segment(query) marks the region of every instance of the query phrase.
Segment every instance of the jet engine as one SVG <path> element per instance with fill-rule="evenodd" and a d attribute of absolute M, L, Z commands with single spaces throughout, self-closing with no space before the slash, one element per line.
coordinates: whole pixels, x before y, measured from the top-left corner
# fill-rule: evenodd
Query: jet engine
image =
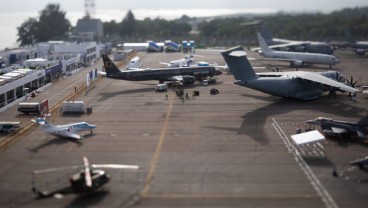
<path fill-rule="evenodd" d="M 357 55 L 364 55 L 365 54 L 365 50 L 363 49 L 356 49 L 355 52 Z"/>
<path fill-rule="evenodd" d="M 299 67 L 303 66 L 304 62 L 303 64 L 303 61 L 298 60 L 293 62 L 292 61 L 292 66 Z"/>
<path fill-rule="evenodd" d="M 184 75 L 182 81 L 182 82 L 184 85 L 187 84 L 194 84 L 195 82 L 195 77 L 187 75 Z"/>

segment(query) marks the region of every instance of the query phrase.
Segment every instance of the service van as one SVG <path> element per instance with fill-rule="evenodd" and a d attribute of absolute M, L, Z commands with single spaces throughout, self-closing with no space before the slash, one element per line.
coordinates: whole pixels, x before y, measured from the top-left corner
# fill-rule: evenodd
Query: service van
<path fill-rule="evenodd" d="M 155 90 L 158 91 L 166 91 L 167 89 L 167 85 L 165 84 L 158 84 L 155 86 Z"/>

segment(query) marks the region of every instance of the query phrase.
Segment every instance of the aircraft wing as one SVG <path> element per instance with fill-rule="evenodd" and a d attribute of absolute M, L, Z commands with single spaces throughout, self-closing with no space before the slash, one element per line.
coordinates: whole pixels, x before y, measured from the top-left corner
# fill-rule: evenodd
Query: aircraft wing
<path fill-rule="evenodd" d="M 170 63 L 163 62 L 159 62 L 160 64 L 170 66 Z"/>
<path fill-rule="evenodd" d="M 348 131 L 346 129 L 335 127 L 331 127 L 332 131 L 335 133 L 340 134 L 345 133 Z"/>
<path fill-rule="evenodd" d="M 299 61 L 301 60 L 293 59 L 288 59 L 272 58 L 248 58 L 249 61 L 279 61 L 290 62 L 294 62 Z"/>
<path fill-rule="evenodd" d="M 60 134 L 60 136 L 65 137 L 73 138 L 74 139 L 79 139 L 77 140 L 81 139 L 81 136 L 80 135 L 73 132 L 67 131 L 61 131 Z"/>
<path fill-rule="evenodd" d="M 318 73 L 312 72 L 298 71 L 294 71 L 296 72 L 287 72 L 286 71 L 287 75 L 295 76 L 301 79 L 309 80 L 310 81 L 319 83 L 337 88 L 343 91 L 349 92 L 352 93 L 360 92 L 360 90 L 356 89 L 345 84 L 326 77 Z"/>
<path fill-rule="evenodd" d="M 272 49 L 283 48 L 291 47 L 296 46 L 302 46 L 307 43 L 309 42 L 297 41 L 293 41 L 291 42 L 280 44 L 273 45 L 267 46 Z M 262 49 L 259 47 L 255 48 L 250 49 L 253 51 L 258 51 Z"/>
<path fill-rule="evenodd" d="M 360 90 L 356 89 L 345 84 L 326 77 L 318 73 L 313 72 L 301 71 L 291 71 L 289 72 L 269 72 L 257 73 L 258 76 L 269 76 L 278 77 L 285 76 L 298 78 L 315 82 L 334 87 L 340 89 L 340 90 L 352 93 L 360 92 Z"/>

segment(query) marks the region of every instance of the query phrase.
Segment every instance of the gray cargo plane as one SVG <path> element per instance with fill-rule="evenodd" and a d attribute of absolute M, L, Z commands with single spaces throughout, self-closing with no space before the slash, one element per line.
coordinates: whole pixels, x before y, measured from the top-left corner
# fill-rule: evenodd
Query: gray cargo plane
<path fill-rule="evenodd" d="M 134 69 L 127 71 L 123 71 L 119 70 L 115 64 L 111 60 L 107 55 L 102 55 L 103 61 L 106 72 L 100 72 L 101 75 L 110 78 L 115 79 L 119 79 L 133 81 L 158 80 L 161 85 L 165 81 L 173 81 L 171 82 L 179 81 L 184 84 L 194 84 L 195 80 L 199 80 L 204 78 L 208 76 L 211 77 L 222 74 L 222 72 L 214 67 L 208 66 L 184 67 L 180 68 L 176 67 L 172 68 L 143 69 Z"/>
<path fill-rule="evenodd" d="M 333 120 L 329 118 L 321 117 L 311 120 L 306 121 L 306 123 L 314 125 L 320 125 L 322 130 L 326 135 L 333 136 L 349 136 L 358 137 L 364 139 L 366 138 L 368 127 L 368 115 L 367 115 L 361 119 L 357 122 Z"/>
<path fill-rule="evenodd" d="M 364 55 L 367 50 L 368 52 L 368 42 L 366 41 L 358 41 L 358 42 L 354 39 L 349 30 L 345 30 L 345 35 L 346 41 L 347 41 L 349 46 L 353 48 L 353 51 L 358 55 Z"/>
<path fill-rule="evenodd" d="M 313 53 L 296 52 L 284 51 L 276 51 L 268 47 L 268 46 L 263 38 L 260 34 L 261 33 L 257 33 L 258 40 L 262 51 L 262 55 L 268 60 L 285 61 L 289 62 L 293 66 L 302 66 L 305 64 L 320 64 L 327 65 L 331 66 L 340 63 L 340 60 L 336 57 L 332 55 Z"/>
<path fill-rule="evenodd" d="M 245 52 L 241 46 L 237 46 L 221 53 L 225 60 L 231 72 L 234 76 L 236 80 L 234 83 L 238 85 L 246 87 L 276 96 L 287 98 L 295 98 L 303 100 L 309 100 L 319 98 L 325 91 L 329 91 L 333 93 L 337 91 L 344 91 L 352 93 L 360 92 L 358 90 L 343 83 L 345 80 L 340 73 L 335 71 L 319 72 L 296 71 L 284 72 L 255 73 L 246 56 Z"/>
<path fill-rule="evenodd" d="M 268 29 L 266 26 L 262 25 L 261 30 L 260 28 L 260 33 L 265 40 L 267 44 L 272 49 L 278 50 L 299 52 L 318 53 L 327 54 L 331 55 L 334 52 L 330 45 L 324 42 L 305 41 L 301 41 L 289 40 L 285 39 L 273 38 L 272 34 Z M 258 51 L 261 48 L 252 48 L 252 50 Z M 250 25 L 248 24 L 243 24 L 246 25 Z"/>

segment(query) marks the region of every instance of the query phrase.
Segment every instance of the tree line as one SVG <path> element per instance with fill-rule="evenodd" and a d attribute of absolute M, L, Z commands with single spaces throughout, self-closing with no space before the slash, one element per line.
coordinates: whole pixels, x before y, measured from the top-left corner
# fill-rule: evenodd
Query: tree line
<path fill-rule="evenodd" d="M 200 43 L 207 45 L 228 45 L 256 43 L 256 38 L 255 31 L 259 30 L 258 26 L 244 26 L 243 22 L 249 22 L 261 19 L 275 37 L 299 40 L 305 40 L 340 41 L 344 40 L 343 30 L 349 28 L 356 39 L 363 40 L 367 37 L 368 31 L 368 7 L 356 8 L 345 9 L 327 14 L 319 13 L 280 13 L 269 15 L 231 17 L 223 18 L 217 18 L 210 21 L 202 21 L 198 18 L 190 18 L 185 15 L 179 19 L 170 21 L 158 18 L 153 19 L 147 18 L 143 20 L 136 20 L 132 11 L 128 11 L 124 18 L 119 22 L 115 21 L 103 22 L 105 41 L 126 42 L 143 42 L 149 39 L 159 41 L 170 39 L 177 41 L 185 39 L 193 39 Z M 72 32 L 73 28 L 70 24 L 69 20 L 65 18 L 66 12 L 60 10 L 59 4 L 48 4 L 45 9 L 41 11 L 39 18 L 30 18 L 23 23 L 18 28 L 18 42 L 22 45 L 31 45 L 37 42 L 52 40 L 66 40 L 68 35 Z M 192 22 L 198 22 L 198 34 L 191 34 L 192 26 Z"/>

